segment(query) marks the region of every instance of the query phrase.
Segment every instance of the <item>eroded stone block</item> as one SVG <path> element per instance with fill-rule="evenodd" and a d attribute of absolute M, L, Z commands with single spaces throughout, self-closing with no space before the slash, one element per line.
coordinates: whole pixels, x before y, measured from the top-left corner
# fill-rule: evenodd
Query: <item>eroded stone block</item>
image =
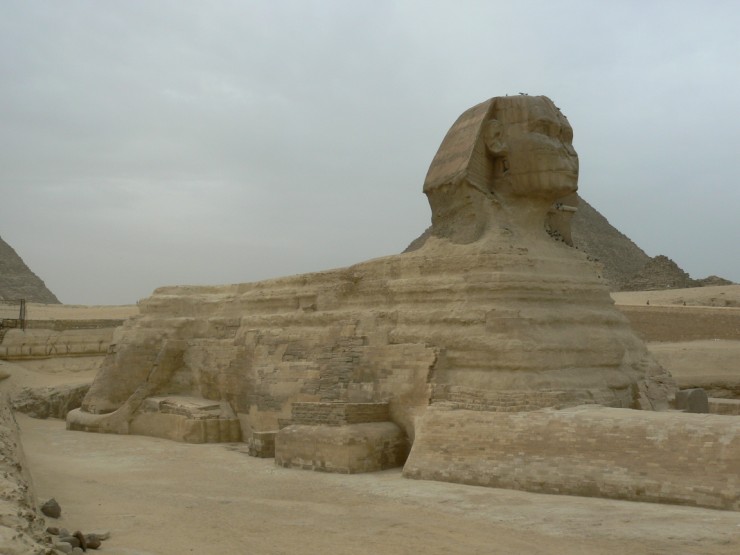
<path fill-rule="evenodd" d="M 266 432 L 253 432 L 249 443 L 249 452 L 250 456 L 261 458 L 271 458 L 275 456 L 275 438 L 278 432 L 276 431 L 268 431 Z"/>
<path fill-rule="evenodd" d="M 685 389 L 677 391 L 675 398 L 676 409 L 691 413 L 710 413 L 707 392 L 701 388 L 693 388 L 691 389 Z"/>
<path fill-rule="evenodd" d="M 280 430 L 275 439 L 275 461 L 278 466 L 350 474 L 377 471 L 404 465 L 408 452 L 408 441 L 402 430 L 396 425 L 390 422 L 332 426 L 291 425 Z"/>
<path fill-rule="evenodd" d="M 498 413 L 431 407 L 425 414 L 404 471 L 406 477 L 548 493 L 590 496 L 691 505 L 720 509 L 740 510 L 740 483 L 737 479 L 740 456 L 740 419 L 715 415 L 618 409 L 595 406 L 585 406 L 559 410 L 545 410 L 517 413 Z"/>

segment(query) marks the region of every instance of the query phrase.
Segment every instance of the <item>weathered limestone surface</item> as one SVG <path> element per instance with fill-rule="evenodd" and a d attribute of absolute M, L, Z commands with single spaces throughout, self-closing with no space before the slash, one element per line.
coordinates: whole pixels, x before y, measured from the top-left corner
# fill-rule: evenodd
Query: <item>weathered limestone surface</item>
<path fill-rule="evenodd" d="M 291 418 L 293 402 L 387 403 L 390 421 L 404 432 L 418 453 L 430 447 L 415 441 L 416 428 L 430 406 L 441 405 L 462 409 L 459 414 L 509 413 L 590 404 L 647 409 L 668 408 L 676 388 L 670 376 L 653 359 L 614 304 L 594 265 L 581 252 L 569 247 L 569 219 L 574 210 L 578 160 L 571 144 L 572 130 L 565 118 L 548 98 L 522 96 L 491 99 L 466 111 L 450 129 L 431 165 L 423 187 L 432 208 L 432 236 L 416 251 L 373 260 L 345 268 L 254 283 L 208 287 L 162 287 L 140 305 L 141 315 L 116 330 L 109 353 L 80 410 L 68 414 L 68 427 L 131 434 L 150 397 L 187 396 L 227 404 L 239 419 L 246 442 L 257 433 L 272 433 Z M 300 431 L 314 442 L 329 442 L 337 427 L 312 425 Z"/>
<path fill-rule="evenodd" d="M 236 416 L 227 404 L 209 402 L 201 398 L 177 397 L 147 397 L 130 422 L 129 433 L 163 438 L 192 443 L 220 443 L 241 441 L 241 431 L 240 424 Z"/>
<path fill-rule="evenodd" d="M 40 554 L 49 552 L 49 546 L 45 543 L 44 521 L 36 511 L 37 504 L 21 443 L 17 424 L 10 408 L 10 403 L 7 395 L 0 393 L 0 553 L 10 555 L 19 555 Z"/>
<path fill-rule="evenodd" d="M 90 383 L 68 384 L 49 387 L 24 388 L 13 397 L 12 402 L 13 410 L 27 414 L 31 417 L 45 419 L 50 417 L 54 418 L 65 419 L 68 412 L 81 406 L 82 400 L 89 390 Z"/>
<path fill-rule="evenodd" d="M 643 501 L 666 502 L 740 511 L 740 419 L 717 415 L 623 410 L 592 406 L 507 414 L 446 409 L 432 406 L 426 413 L 404 470 L 406 477 L 455 482 L 549 493 L 607 497 Z"/>
<path fill-rule="evenodd" d="M 511 411 L 594 402 L 614 406 L 666 406 L 669 398 L 660 381 L 669 380 L 631 331 L 624 317 L 613 308 L 608 294 L 579 253 L 544 236 L 547 246 L 556 249 L 548 258 L 538 256 L 535 248 L 438 244 L 410 254 L 380 259 L 350 268 L 260 283 L 210 288 L 161 288 L 141 306 L 143 317 L 119 327 L 112 349 L 82 406 L 90 414 L 105 414 L 119 409 L 143 386 L 147 396 L 157 394 L 192 395 L 214 400 L 226 400 L 241 417 L 244 432 L 278 429 L 278 419 L 289 419 L 292 401 L 389 402 L 392 417 L 413 438 L 414 420 L 430 402 L 449 401 L 465 407 L 484 410 Z"/>
<path fill-rule="evenodd" d="M 274 453 L 276 464 L 281 466 L 341 473 L 371 472 L 404 465 L 408 452 L 408 443 L 406 435 L 398 426 L 390 421 L 389 405 L 385 403 L 305 402 L 294 402 L 292 406 L 291 423 L 277 432 L 275 436 Z"/>

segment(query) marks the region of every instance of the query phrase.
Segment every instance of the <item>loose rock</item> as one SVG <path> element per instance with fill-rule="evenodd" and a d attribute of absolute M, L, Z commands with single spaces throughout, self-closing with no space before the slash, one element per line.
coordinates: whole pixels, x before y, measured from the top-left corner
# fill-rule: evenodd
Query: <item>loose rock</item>
<path fill-rule="evenodd" d="M 78 538 L 74 536 L 60 536 L 60 541 L 63 542 L 69 543 L 72 547 L 80 547 L 80 542 Z"/>
<path fill-rule="evenodd" d="M 83 551 L 87 551 L 87 541 L 85 536 L 82 532 L 78 530 L 73 535 L 73 537 L 77 539 L 79 541 L 79 545 Z"/>
<path fill-rule="evenodd" d="M 64 553 L 71 553 L 73 549 L 73 547 L 70 543 L 66 542 L 56 542 L 53 546 L 55 550 L 60 551 Z"/>
<path fill-rule="evenodd" d="M 88 534 L 85 536 L 86 542 L 86 547 L 92 549 L 97 549 L 101 546 L 102 540 L 98 535 L 94 534 Z"/>
<path fill-rule="evenodd" d="M 89 534 L 91 536 L 96 536 L 102 541 L 104 541 L 110 538 L 110 531 L 108 530 L 98 530 Z"/>
<path fill-rule="evenodd" d="M 46 516 L 53 518 L 59 518 L 61 514 L 61 508 L 57 501 L 53 498 L 45 502 L 41 507 L 41 512 Z"/>

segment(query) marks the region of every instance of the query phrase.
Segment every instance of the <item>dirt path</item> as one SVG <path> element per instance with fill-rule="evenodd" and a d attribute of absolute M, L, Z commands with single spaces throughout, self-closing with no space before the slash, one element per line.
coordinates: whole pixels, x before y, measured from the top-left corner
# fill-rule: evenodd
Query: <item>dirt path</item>
<path fill-rule="evenodd" d="M 18 415 L 24 446 L 40 500 L 54 496 L 63 506 L 62 525 L 72 529 L 109 529 L 113 536 L 104 545 L 104 553 L 127 555 L 180 555 L 185 553 L 314 554 L 529 554 L 598 554 L 734 555 L 740 552 L 740 513 L 661 505 L 545 495 L 403 479 L 399 470 L 349 476 L 276 468 L 272 460 L 248 457 L 243 444 L 191 445 L 145 437 L 105 435 L 65 431 L 63 421 L 41 421 Z"/>

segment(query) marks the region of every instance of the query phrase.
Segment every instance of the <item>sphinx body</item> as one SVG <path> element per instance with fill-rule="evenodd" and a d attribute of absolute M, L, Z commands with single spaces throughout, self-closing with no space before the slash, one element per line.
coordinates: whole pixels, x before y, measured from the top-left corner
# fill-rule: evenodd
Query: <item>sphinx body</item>
<path fill-rule="evenodd" d="M 670 405 L 675 388 L 672 379 L 652 358 L 613 304 L 595 265 L 582 253 L 567 245 L 568 221 L 577 187 L 578 162 L 568 121 L 547 97 L 495 97 L 466 111 L 450 129 L 431 165 L 424 187 L 432 209 L 432 236 L 419 250 L 360 263 L 351 267 L 248 284 L 206 287 L 163 287 L 141 303 L 141 316 L 119 328 L 114 343 L 81 409 L 68 416 L 70 427 L 127 433 L 150 397 L 176 395 L 210 401 L 213 409 L 231 416 L 246 441 L 261 431 L 275 430 L 291 418 L 292 403 L 309 401 L 388 402 L 391 418 L 413 441 L 420 421 L 431 406 L 492 412 L 516 412 L 590 404 L 624 408 L 663 409 Z"/>

